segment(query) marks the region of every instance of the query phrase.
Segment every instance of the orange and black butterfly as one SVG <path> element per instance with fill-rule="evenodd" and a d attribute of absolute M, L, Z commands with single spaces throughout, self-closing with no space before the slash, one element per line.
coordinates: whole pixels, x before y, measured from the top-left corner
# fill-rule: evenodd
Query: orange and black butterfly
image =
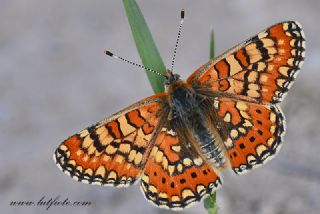
<path fill-rule="evenodd" d="M 305 38 L 300 24 L 294 21 L 289 21 L 274 25 L 224 53 L 215 59 L 206 63 L 197 70 L 185 81 L 181 80 L 178 75 L 168 70 L 165 76 L 166 92 L 143 99 L 83 130 L 65 140 L 54 153 L 55 162 L 62 171 L 79 182 L 107 186 L 126 187 L 141 179 L 141 189 L 147 200 L 159 207 L 177 210 L 187 207 L 203 199 L 221 186 L 220 171 L 230 167 L 237 174 L 242 174 L 262 165 L 275 156 L 282 144 L 282 139 L 285 129 L 285 118 L 278 104 L 284 98 L 295 79 L 304 60 L 305 52 Z"/>

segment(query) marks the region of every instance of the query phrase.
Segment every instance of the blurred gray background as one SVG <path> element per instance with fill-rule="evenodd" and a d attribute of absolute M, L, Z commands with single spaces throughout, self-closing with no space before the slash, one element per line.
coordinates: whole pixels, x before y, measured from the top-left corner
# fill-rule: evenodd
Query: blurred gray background
<path fill-rule="evenodd" d="M 87 185 L 76 182 L 59 171 L 52 159 L 52 154 L 55 149 L 64 139 L 72 134 L 136 101 L 153 93 L 143 70 L 107 57 L 102 52 L 107 49 L 134 61 L 140 62 L 123 8 L 122 1 L 116 0 L 0 0 L 0 201 L 1 213 L 104 213 L 170 213 L 169 211 L 156 208 L 146 202 L 137 185 L 126 189 L 117 189 Z M 176 62 L 175 70 L 185 78 L 208 59 L 210 26 L 214 27 L 216 38 L 216 53 L 220 53 L 275 23 L 286 20 L 298 20 L 303 26 L 307 40 L 307 52 L 305 64 L 290 92 L 282 104 L 287 120 L 287 132 L 282 150 L 277 157 L 263 167 L 257 169 L 246 175 L 237 176 L 230 172 L 224 173 L 224 184 L 217 194 L 220 214 L 237 213 L 291 213 L 320 213 L 320 123 L 319 119 L 320 109 L 319 91 L 320 87 L 320 29 L 319 20 L 320 2 L 316 0 L 301 1 L 297 0 L 231 0 L 227 1 L 159 0 L 138 0 L 147 21 L 166 64 L 170 64 L 179 21 L 179 12 L 181 8 L 186 8 L 186 20 Z M 10 200 L 38 200 L 43 196 L 50 198 L 58 195 L 63 199 L 68 197 L 72 201 L 93 201 L 90 207 L 52 207 L 48 211 L 43 207 L 9 207 Z M 202 202 L 195 206 L 180 213 L 205 213 Z"/>

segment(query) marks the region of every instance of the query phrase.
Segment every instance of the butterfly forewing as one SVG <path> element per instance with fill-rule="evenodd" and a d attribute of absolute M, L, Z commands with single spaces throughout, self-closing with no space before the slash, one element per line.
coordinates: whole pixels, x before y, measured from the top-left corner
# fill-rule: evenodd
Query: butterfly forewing
<path fill-rule="evenodd" d="M 144 166 L 147 157 L 150 152 L 151 140 L 157 129 L 160 120 L 163 102 L 163 95 L 160 94 L 143 100 L 96 124 L 70 137 L 61 144 L 54 153 L 54 158 L 58 166 L 63 172 L 77 180 L 84 183 L 112 186 L 128 186 L 138 179 Z"/>
<path fill-rule="evenodd" d="M 281 101 L 293 82 L 303 62 L 305 53 L 305 43 L 304 34 L 299 23 L 292 21 L 277 24 L 261 32 L 257 35 L 239 45 L 223 54 L 216 59 L 205 64 L 196 71 L 189 77 L 188 82 L 195 87 L 202 87 L 205 85 L 215 91 L 236 96 L 240 99 L 244 99 L 252 102 L 265 103 L 277 103 Z"/>

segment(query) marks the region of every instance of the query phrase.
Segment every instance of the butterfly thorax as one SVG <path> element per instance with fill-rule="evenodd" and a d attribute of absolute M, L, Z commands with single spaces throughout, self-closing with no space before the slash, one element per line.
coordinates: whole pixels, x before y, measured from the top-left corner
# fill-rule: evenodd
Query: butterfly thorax
<path fill-rule="evenodd" d="M 168 100 L 170 108 L 169 119 L 172 124 L 177 130 L 178 134 L 186 144 L 187 149 L 192 152 L 197 152 L 201 156 L 208 160 L 217 169 L 225 168 L 226 161 L 223 155 L 225 148 L 221 148 L 222 146 L 221 142 L 219 142 L 218 137 L 214 135 L 214 133 L 209 127 L 207 118 L 203 113 L 202 105 L 203 97 L 200 97 L 195 91 L 190 84 L 187 84 L 184 80 L 177 79 L 167 86 Z"/>

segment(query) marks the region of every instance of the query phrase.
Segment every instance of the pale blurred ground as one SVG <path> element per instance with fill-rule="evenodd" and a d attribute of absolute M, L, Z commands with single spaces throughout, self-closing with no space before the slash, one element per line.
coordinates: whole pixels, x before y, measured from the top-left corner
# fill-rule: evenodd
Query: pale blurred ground
<path fill-rule="evenodd" d="M 52 155 L 54 150 L 65 138 L 100 119 L 144 97 L 153 94 L 143 70 L 139 69 L 104 56 L 103 50 L 107 48 L 134 61 L 139 61 L 121 1 L 117 0 L 68 0 L 0 0 L 0 190 L 0 201 L 1 213 L 104 213 L 169 213 L 169 211 L 156 208 L 146 202 L 137 186 L 125 189 L 117 189 L 87 185 L 76 182 L 60 172 L 53 162 Z M 185 8 L 187 12 L 183 35 L 176 62 L 176 70 L 185 78 L 199 66 L 207 60 L 210 26 L 215 29 L 217 53 L 221 52 L 275 23 L 284 20 L 299 20 L 303 26 L 307 39 L 307 50 L 306 61 L 293 87 L 282 105 L 287 118 L 287 132 L 281 152 L 275 159 L 263 167 L 243 176 L 236 176 L 232 173 L 225 173 L 223 187 L 218 192 L 219 214 L 236 213 L 260 213 L 265 214 L 320 213 L 320 123 L 319 119 L 320 109 L 319 87 L 320 83 L 320 29 L 319 20 L 320 2 L 316 0 L 301 1 L 297 0 L 259 0 L 200 1 L 186 0 L 182 1 L 172 0 L 140 0 L 139 3 L 161 52 L 166 64 L 170 63 L 178 26 L 180 9 Z M 39 200 L 43 195 L 54 197 L 60 194 L 62 198 L 68 197 L 72 200 L 93 201 L 93 205 L 87 208 L 81 207 L 54 207 L 47 211 L 42 207 L 14 208 L 7 205 L 13 200 Z M 205 213 L 202 202 L 195 206 L 180 213 Z"/>

